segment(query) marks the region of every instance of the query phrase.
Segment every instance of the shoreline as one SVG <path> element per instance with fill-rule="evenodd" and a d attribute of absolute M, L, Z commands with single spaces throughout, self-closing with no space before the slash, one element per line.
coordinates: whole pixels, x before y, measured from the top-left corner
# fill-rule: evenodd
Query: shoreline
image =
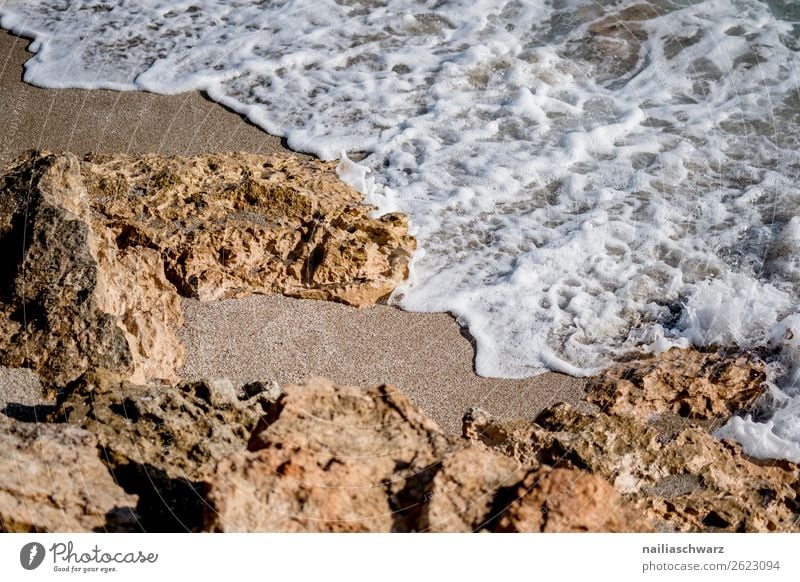
<path fill-rule="evenodd" d="M 3 217 L 3 364 L 30 368 L 0 368 L 0 438 L 4 447 L 0 531 L 217 532 L 797 532 L 798 458 L 753 458 L 733 429 L 722 430 L 756 408 L 767 390 L 768 361 L 757 353 L 723 348 L 677 348 L 625 360 L 588 379 L 550 373 L 523 380 L 490 379 L 476 375 L 474 342 L 449 313 L 413 313 L 379 302 L 402 280 L 415 245 L 405 216 L 370 217 L 358 194 L 338 181 L 332 164 L 292 155 L 275 139 L 197 93 L 169 96 L 130 92 L 35 89 L 20 81 L 25 42 L 6 34 L 0 113 L 8 128 L 0 164 L 34 147 L 57 155 L 26 154 L 4 180 Z"/>
<path fill-rule="evenodd" d="M 7 129 L 0 144 L 0 165 L 5 166 L 27 149 L 69 151 L 78 155 L 89 153 L 155 153 L 190 155 L 241 150 L 259 154 L 284 150 L 281 139 L 267 134 L 237 114 L 213 102 L 196 92 L 170 96 L 141 92 L 123 92 L 107 90 L 59 89 L 42 89 L 22 82 L 23 65 L 32 55 L 26 50 L 31 41 L 0 29 L 0 113 Z"/>
<path fill-rule="evenodd" d="M 309 377 L 325 375 L 339 382 L 363 386 L 388 383 L 404 392 L 447 431 L 460 432 L 461 417 L 467 408 L 479 405 L 501 418 L 534 417 L 538 412 L 560 400 L 580 406 L 586 381 L 551 372 L 523 380 L 484 379 L 473 372 L 474 348 L 450 314 L 410 313 L 385 304 L 362 310 L 332 303 L 292 299 L 276 295 L 205 303 L 184 301 L 185 324 L 180 333 L 187 345 L 187 363 L 182 375 L 187 379 L 229 377 L 236 383 L 271 375 L 280 382 L 300 382 Z M 286 151 L 280 138 L 270 136 L 235 113 L 195 93 L 167 96 L 138 92 L 118 92 L 106 90 L 41 89 L 22 82 L 22 66 L 31 55 L 26 51 L 29 41 L 5 31 L 0 34 L 0 50 L 4 56 L 0 73 L 0 116 L 9 127 L 0 147 L 0 165 L 5 166 L 27 149 L 89 153 L 155 153 L 182 155 L 236 151 L 263 153 Z M 0 368 L 0 403 L 32 403 L 31 382 L 19 382 L 20 372 Z M 280 337 L 269 336 L 280 328 Z"/>

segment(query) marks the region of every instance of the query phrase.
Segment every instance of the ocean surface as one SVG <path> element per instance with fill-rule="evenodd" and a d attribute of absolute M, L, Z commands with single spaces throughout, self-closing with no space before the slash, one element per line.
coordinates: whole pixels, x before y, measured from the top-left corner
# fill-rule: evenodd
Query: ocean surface
<path fill-rule="evenodd" d="M 142 90 L 168 94 L 200 90 L 273 134 L 286 137 L 290 148 L 341 161 L 339 173 L 382 211 L 407 212 L 420 245 L 409 280 L 391 296 L 393 303 L 407 310 L 452 312 L 477 341 L 476 368 L 480 375 L 515 378 L 556 370 L 579 376 L 594 373 L 629 351 L 661 351 L 673 345 L 715 345 L 770 349 L 770 397 L 756 417 L 734 418 L 719 434 L 738 439 L 752 455 L 800 459 L 800 2 L 789 0 L 657 0 L 653 1 L 525 0 L 0 0 L 0 26 L 34 39 L 24 80 L 37 86 Z M 366 156 L 356 165 L 346 157 Z"/>

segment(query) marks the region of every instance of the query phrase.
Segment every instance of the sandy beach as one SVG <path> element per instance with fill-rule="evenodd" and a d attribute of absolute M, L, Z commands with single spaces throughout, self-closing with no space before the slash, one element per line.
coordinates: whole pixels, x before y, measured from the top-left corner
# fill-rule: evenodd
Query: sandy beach
<path fill-rule="evenodd" d="M 519 381 L 483 378 L 473 373 L 474 348 L 450 315 L 408 313 L 383 304 L 363 310 L 331 303 L 292 299 L 279 296 L 263 296 L 237 300 L 204 303 L 184 301 L 185 324 L 180 334 L 187 348 L 186 379 L 228 377 L 237 384 L 258 379 L 274 379 L 280 383 L 298 382 L 312 376 L 326 376 L 338 382 L 363 386 L 388 383 L 400 389 L 447 430 L 459 432 L 463 410 L 478 405 L 503 418 L 528 417 L 558 401 L 579 403 L 585 382 L 554 372 Z M 195 93 L 174 96 L 94 90 L 48 90 L 29 86 L 21 80 L 28 41 L 4 32 L 0 33 L 0 115 L 5 129 L 0 148 L 0 164 L 6 165 L 27 148 L 84 153 L 151 152 L 184 155 L 226 151 L 269 152 L 282 148 L 280 139 L 266 134 L 237 115 Z M 33 404 L 36 383 L 23 372 L 0 369 L 0 406 L 10 402 Z"/>
<path fill-rule="evenodd" d="M 796 386 L 786 387 L 797 362 L 798 213 L 795 96 L 784 73 L 800 63 L 788 40 L 761 25 L 774 15 L 762 2 L 705 1 L 683 5 L 603 3 L 473 5 L 455 0 L 424 8 L 405 0 L 354 6 L 349 3 L 218 3 L 1 2 L 2 24 L 37 40 L 0 32 L 0 364 L 0 532 L 449 532 L 546 533 L 587 532 L 797 532 L 800 482 Z M 28 542 L 19 553 L 23 569 L 40 566 L 46 548 Z M 758 63 L 771 66 L 779 82 L 762 87 L 750 59 L 758 46 Z M 731 76 L 709 68 L 716 53 L 733 58 Z M 509 560 L 504 547 L 478 576 L 485 579 Z M 775 132 L 761 126 L 762 103 L 774 103 Z M 731 556 L 779 570 L 771 554 Z M 643 552 L 647 567 L 688 565 Z M 754 124 L 753 142 L 742 143 L 734 121 Z M 261 559 L 238 548 L 234 566 Z M 603 552 L 614 576 L 625 561 Z M 573 374 L 549 373 L 513 381 L 541 368 Z M 701 24 L 691 39 L 673 36 Z"/>

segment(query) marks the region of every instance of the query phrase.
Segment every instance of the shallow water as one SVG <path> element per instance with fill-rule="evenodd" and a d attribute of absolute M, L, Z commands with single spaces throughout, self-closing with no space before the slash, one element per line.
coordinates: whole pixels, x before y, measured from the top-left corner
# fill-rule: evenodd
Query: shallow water
<path fill-rule="evenodd" d="M 671 345 L 706 344 L 777 347 L 779 354 L 771 364 L 772 399 L 758 420 L 738 419 L 723 430 L 757 454 L 800 459 L 800 309 L 800 92 L 800 4 L 787 0 L 661 0 L 644 3 L 582 0 L 518 1 L 428 0 L 221 1 L 0 0 L 1 26 L 35 38 L 24 79 L 44 87 L 99 87 L 172 93 L 199 89 L 272 133 L 286 137 L 290 147 L 335 160 L 344 151 L 368 154 L 359 167 L 344 160 L 340 175 L 364 191 L 380 210 L 408 212 L 420 244 L 409 281 L 395 292 L 391 301 L 408 310 L 453 312 L 477 341 L 476 368 L 481 375 L 517 378 L 554 370 L 585 376 L 632 350 L 663 350 Z"/>

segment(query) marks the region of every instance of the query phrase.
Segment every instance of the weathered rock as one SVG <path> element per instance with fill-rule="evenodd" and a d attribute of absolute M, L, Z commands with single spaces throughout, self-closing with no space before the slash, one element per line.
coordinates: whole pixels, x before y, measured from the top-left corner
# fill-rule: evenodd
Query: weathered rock
<path fill-rule="evenodd" d="M 531 472 L 513 491 L 514 500 L 500 518 L 497 525 L 497 531 L 505 532 L 548 533 L 586 532 L 640 532 L 653 531 L 648 521 L 640 512 L 635 511 L 609 483 L 598 475 L 587 473 L 581 470 L 544 467 L 540 470 Z"/>
<path fill-rule="evenodd" d="M 360 195 L 337 179 L 332 165 L 283 154 L 264 156 L 233 154 L 187 158 L 156 156 L 91 156 L 81 160 L 71 154 L 55 155 L 32 152 L 20 158 L 0 179 L 0 363 L 9 367 L 32 367 L 48 387 L 64 388 L 87 372 L 106 371 L 138 384 L 153 381 L 176 384 L 184 353 L 174 331 L 182 322 L 178 294 L 205 300 L 277 292 L 296 297 L 333 300 L 359 306 L 369 305 L 388 295 L 405 276 L 415 241 L 407 232 L 407 218 L 395 213 L 371 219 L 372 207 L 363 204 Z"/>
<path fill-rule="evenodd" d="M 202 525 L 203 482 L 213 471 L 216 463 L 230 454 L 244 450 L 251 432 L 269 404 L 269 399 L 260 394 L 245 400 L 238 399 L 229 380 L 215 380 L 180 384 L 176 387 L 149 387 L 94 378 L 85 380 L 59 405 L 51 419 L 82 427 L 95 435 L 104 459 L 118 481 L 129 491 L 137 493 L 141 499 L 138 508 L 144 529 L 150 531 L 165 531 L 198 530 Z"/>
<path fill-rule="evenodd" d="M 245 384 L 242 388 L 245 396 L 249 398 L 257 395 L 261 395 L 266 398 L 273 401 L 277 400 L 283 392 L 282 387 L 274 379 L 265 382 L 261 381 L 256 381 Z"/>
<path fill-rule="evenodd" d="M 609 414 L 630 414 L 644 419 L 655 413 L 667 411 L 691 419 L 725 419 L 742 410 L 749 408 L 765 389 L 766 372 L 764 362 L 749 354 L 732 355 L 721 351 L 705 352 L 693 349 L 674 348 L 657 356 L 616 365 L 590 380 L 587 386 L 587 399 Z"/>
<path fill-rule="evenodd" d="M 81 164 L 73 155 L 53 156 L 30 154 L 19 160 L 0 180 L 0 352 L 0 361 L 10 367 L 31 367 L 47 387 L 63 388 L 89 370 L 105 370 L 136 381 L 157 380 L 172 382 L 177 379 L 175 370 L 183 361 L 183 350 L 172 330 L 182 322 L 178 295 L 166 278 L 158 254 L 150 248 L 118 248 L 114 234 L 95 219 L 81 173 Z"/>
<path fill-rule="evenodd" d="M 114 466 L 131 463 L 161 468 L 170 477 L 198 480 L 212 471 L 216 462 L 231 452 L 243 450 L 268 401 L 258 396 L 245 400 L 238 399 L 231 383 L 227 380 L 214 380 L 186 383 L 173 387 L 151 387 L 92 378 L 81 383 L 58 407 L 51 419 L 80 426 L 96 435 L 108 461 Z"/>
<path fill-rule="evenodd" d="M 613 416 L 603 413 L 581 413 L 566 405 L 557 405 L 545 411 L 532 423 L 498 421 L 479 411 L 472 411 L 465 419 L 465 434 L 500 452 L 527 459 L 532 458 L 544 465 L 585 471 L 603 478 L 644 514 L 652 524 L 663 529 L 685 531 L 717 530 L 730 531 L 797 531 L 800 527 L 797 520 L 800 507 L 800 473 L 797 466 L 786 462 L 758 462 L 746 457 L 736 443 L 717 439 L 702 428 L 667 413 L 643 421 L 634 416 Z"/>
<path fill-rule="evenodd" d="M 226 531 L 383 531 L 415 529 L 428 491 L 443 458 L 453 445 L 452 439 L 440 432 L 436 424 L 412 406 L 406 397 L 390 387 L 382 386 L 365 390 L 352 387 L 336 387 L 320 378 L 304 386 L 289 386 L 252 435 L 247 452 L 231 456 L 220 463 L 210 485 L 208 499 L 211 504 L 207 525 L 210 529 Z"/>
<path fill-rule="evenodd" d="M 240 397 L 227 379 L 158 387 L 138 386 L 101 375 L 87 374 L 61 397 L 49 419 L 63 423 L 44 425 L 54 439 L 62 435 L 68 445 L 72 431 L 90 437 L 89 447 L 128 493 L 138 495 L 136 528 L 148 531 L 373 531 L 643 531 L 649 525 L 630 506 L 606 481 L 620 478 L 613 473 L 614 456 L 590 475 L 581 471 L 588 463 L 577 462 L 577 453 L 565 456 L 568 470 L 552 470 L 556 458 L 581 431 L 567 426 L 564 436 L 541 424 L 481 432 L 478 427 L 499 424 L 477 411 L 472 415 L 473 441 L 444 434 L 402 394 L 387 385 L 368 389 L 335 386 L 321 379 L 280 391 L 274 385 L 253 385 Z M 493 434 L 505 444 L 514 439 L 522 440 L 522 462 L 494 451 L 496 441 L 474 442 L 478 435 Z M 590 448 L 600 436 L 592 432 L 583 448 Z"/>
<path fill-rule="evenodd" d="M 388 295 L 407 274 L 407 265 L 416 242 L 407 232 L 407 218 L 397 213 L 371 218 L 372 207 L 363 204 L 361 195 L 338 179 L 331 164 L 284 154 L 258 155 L 235 153 L 187 158 L 156 156 L 93 156 L 82 167 L 93 210 L 116 235 L 120 245 L 155 249 L 163 259 L 167 276 L 183 295 L 206 300 L 275 292 L 299 298 L 334 300 L 357 306 L 369 305 Z"/>
<path fill-rule="evenodd" d="M 525 478 L 526 472 L 514 459 L 488 453 L 483 447 L 464 446 L 446 457 L 435 477 L 425 500 L 427 504 L 425 515 L 426 523 L 422 524 L 421 529 L 434 532 L 454 532 L 477 531 L 491 527 L 498 511 L 502 511 L 506 507 L 498 507 L 498 502 L 505 500 L 501 492 L 505 488 L 513 488 Z"/>
<path fill-rule="evenodd" d="M 221 461 L 209 483 L 206 528 L 217 531 L 493 531 L 502 522 L 504 529 L 534 529 L 523 507 L 541 507 L 554 488 L 539 491 L 539 482 L 527 480 L 531 470 L 480 445 L 445 435 L 401 394 L 388 385 L 367 389 L 335 386 L 320 379 L 305 386 L 288 386 L 251 436 L 248 452 L 232 455 Z M 574 489 L 588 517 L 568 527 L 566 515 L 551 525 L 575 530 L 607 527 L 634 531 L 639 525 L 624 520 L 632 515 L 610 486 L 599 486 L 600 477 L 590 477 L 589 485 L 582 476 Z M 609 508 L 609 500 L 617 510 L 618 520 L 602 517 Z M 503 513 L 516 502 L 524 504 L 514 516 Z M 573 506 L 561 500 L 558 511 L 568 512 Z M 528 493 L 535 496 L 526 506 Z"/>
<path fill-rule="evenodd" d="M 484 410 L 479 408 L 473 408 L 466 411 L 463 417 L 462 434 L 468 439 L 483 443 L 488 447 L 514 459 L 522 465 L 535 468 L 540 466 L 538 459 L 540 453 L 536 443 L 532 442 L 531 435 L 535 427 L 529 420 L 519 419 L 497 420 Z"/>
<path fill-rule="evenodd" d="M 77 427 L 19 422 L 0 415 L 0 532 L 41 532 L 127 530 L 134 527 L 137 517 L 134 510 L 138 498 L 127 494 L 114 481 L 99 456 L 94 435 Z"/>

